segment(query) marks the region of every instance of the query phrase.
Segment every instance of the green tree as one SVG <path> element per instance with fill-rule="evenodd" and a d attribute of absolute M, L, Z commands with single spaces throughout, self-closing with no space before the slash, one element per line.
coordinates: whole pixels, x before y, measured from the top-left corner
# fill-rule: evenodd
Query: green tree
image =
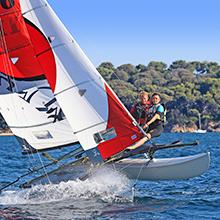
<path fill-rule="evenodd" d="M 138 71 L 134 65 L 130 64 L 124 64 L 116 68 L 119 70 L 122 70 L 126 72 L 130 75 L 133 75 L 137 73 Z"/>

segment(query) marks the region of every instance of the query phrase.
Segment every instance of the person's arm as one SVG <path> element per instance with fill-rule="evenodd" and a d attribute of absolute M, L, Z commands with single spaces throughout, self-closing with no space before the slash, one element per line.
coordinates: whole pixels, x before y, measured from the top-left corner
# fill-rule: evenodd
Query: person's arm
<path fill-rule="evenodd" d="M 144 130 L 146 128 L 151 124 L 158 119 L 159 121 L 161 118 L 161 114 L 163 114 L 164 110 L 164 108 L 161 104 L 157 109 L 156 113 L 155 114 L 150 121 L 149 121 L 143 126 Z"/>
<path fill-rule="evenodd" d="M 143 127 L 145 129 L 146 128 L 151 124 L 158 119 L 159 120 L 160 119 L 160 115 L 157 113 L 156 113 L 151 120 L 146 123 Z"/>

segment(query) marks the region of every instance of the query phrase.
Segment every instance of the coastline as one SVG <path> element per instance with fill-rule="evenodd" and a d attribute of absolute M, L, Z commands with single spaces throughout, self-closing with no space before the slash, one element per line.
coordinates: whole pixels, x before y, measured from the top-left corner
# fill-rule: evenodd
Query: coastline
<path fill-rule="evenodd" d="M 0 132 L 0 136 L 14 136 L 14 134 L 9 132 L 2 132 L 1 134 Z"/>
<path fill-rule="evenodd" d="M 169 131 L 169 133 L 197 133 L 196 131 L 198 130 L 194 129 L 190 128 L 191 129 L 182 128 L 178 127 L 180 128 L 171 129 L 173 130 Z M 4 133 L 4 131 L 0 133 L 0 136 L 14 136 L 14 135 L 13 133 L 9 131 L 5 131 Z M 217 130 L 206 130 L 206 132 L 204 133 L 211 132 L 220 132 L 220 129 L 215 129 Z"/>
<path fill-rule="evenodd" d="M 1 129 L 0 132 L 0 136 L 14 136 L 14 135 L 10 129 L 8 128 L 4 128 L 6 129 Z"/>

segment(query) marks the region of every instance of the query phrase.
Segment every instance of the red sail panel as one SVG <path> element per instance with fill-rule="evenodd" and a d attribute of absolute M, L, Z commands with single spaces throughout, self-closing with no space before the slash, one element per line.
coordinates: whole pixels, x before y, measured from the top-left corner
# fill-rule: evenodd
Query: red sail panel
<path fill-rule="evenodd" d="M 132 119 L 125 108 L 118 99 L 106 83 L 106 91 L 108 95 L 108 101 L 109 115 L 107 128 L 114 128 L 116 132 L 117 136 L 114 138 L 110 140 L 103 142 L 98 145 L 98 148 L 103 159 L 106 159 L 119 152 L 123 150 L 137 141 L 143 136 L 138 128 L 133 124 L 133 120 Z"/>
<path fill-rule="evenodd" d="M 54 90 L 56 81 L 56 68 L 54 56 L 49 43 L 47 40 L 38 28 L 25 19 L 24 19 L 22 15 L 19 0 L 9 1 L 10 3 L 3 1 L 0 5 L 1 31 L 1 38 L 0 53 L 8 54 L 9 58 L 17 59 L 17 62 L 14 64 L 19 71 L 17 72 L 9 71 L 3 72 L 7 75 L 17 78 L 23 79 L 27 79 L 41 76 L 45 75 L 53 91 Z"/>
<path fill-rule="evenodd" d="M 52 90 L 53 91 L 54 91 L 56 83 L 56 64 L 53 52 L 51 47 L 48 41 L 40 30 L 34 25 L 29 21 L 26 18 L 25 21 L 26 25 L 30 38 L 30 39 L 34 48 L 37 59 L 49 83 Z"/>

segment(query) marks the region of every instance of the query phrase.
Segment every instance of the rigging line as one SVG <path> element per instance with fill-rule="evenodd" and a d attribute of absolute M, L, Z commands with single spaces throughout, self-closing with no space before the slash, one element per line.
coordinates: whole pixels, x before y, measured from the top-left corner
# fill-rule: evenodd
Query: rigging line
<path fill-rule="evenodd" d="M 49 164 L 44 165 L 43 161 L 39 152 L 37 154 L 42 165 L 41 168 L 43 169 L 44 173 L 44 175 L 47 179 L 49 183 L 49 184 L 53 184 L 52 183 L 49 176 L 47 171 L 46 168 L 47 167 L 50 165 L 56 164 L 61 161 L 61 160 L 70 158 L 75 156 L 82 151 L 81 147 L 78 148 L 73 150 L 65 154 L 54 161 L 51 164 L 47 165 Z M 72 153 L 74 154 L 71 154 Z"/>
<path fill-rule="evenodd" d="M 139 170 L 138 174 L 132 184 L 133 185 L 132 187 L 134 191 L 134 188 L 136 185 L 138 181 L 142 171 L 145 166 L 146 169 L 147 165 L 148 167 L 150 163 L 153 159 L 153 157 L 149 157 L 149 160 L 145 163 L 143 163 Z M 133 165 L 130 163 L 131 164 L 127 163 L 129 164 L 125 166 L 118 170 L 119 172 L 125 170 L 125 169 L 130 167 L 131 166 Z M 149 154 L 151 149 L 150 147 L 146 153 L 147 154 Z M 116 165 L 114 164 L 112 164 L 115 170 L 117 170 L 116 167 Z"/>
<path fill-rule="evenodd" d="M 76 148 L 78 149 L 75 149 L 65 154 L 58 158 L 57 158 L 56 162 L 52 162 L 45 165 L 44 167 L 48 167 L 52 165 L 60 162 L 61 160 L 66 159 L 67 159 L 76 155 L 82 151 L 82 149 L 80 148 Z M 35 168 L 27 172 L 20 176 L 15 180 L 9 183 L 1 188 L 0 187 L 0 192 L 4 189 L 5 189 L 14 184 L 24 177 L 30 175 L 35 172 L 37 172 L 42 169 L 44 168 L 42 166 L 35 169 Z"/>
<path fill-rule="evenodd" d="M 50 185 L 51 183 L 51 181 L 49 177 L 46 169 L 45 164 L 44 164 L 40 154 L 37 149 L 37 155 L 43 168 L 44 175 L 45 175 Z"/>
<path fill-rule="evenodd" d="M 147 163 L 142 165 L 136 178 L 133 183 L 133 187 L 135 187 L 137 183 L 137 182 L 139 179 L 141 173 L 144 167 L 147 167 L 153 159 L 154 158 L 148 158 L 150 159 L 146 162 Z"/>

